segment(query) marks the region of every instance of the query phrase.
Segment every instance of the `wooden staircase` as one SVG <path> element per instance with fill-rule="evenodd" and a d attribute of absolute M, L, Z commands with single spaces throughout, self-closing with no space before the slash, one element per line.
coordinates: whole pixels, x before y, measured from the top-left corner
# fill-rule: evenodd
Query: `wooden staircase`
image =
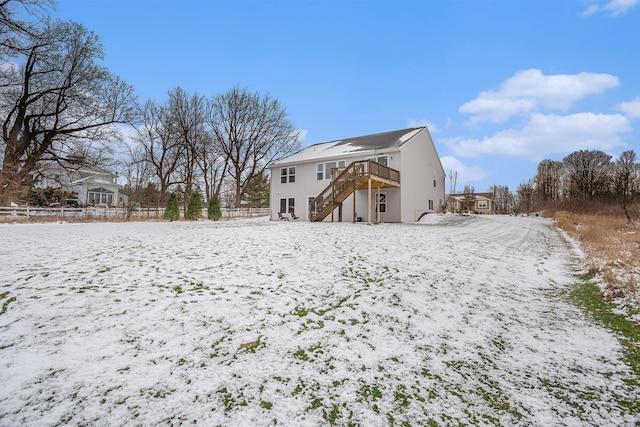
<path fill-rule="evenodd" d="M 400 173 L 398 171 L 377 163 L 371 160 L 355 161 L 345 168 L 335 168 L 331 170 L 331 183 L 310 203 L 310 220 L 314 222 L 318 222 L 323 220 L 337 208 L 341 208 L 343 203 L 355 190 L 363 188 L 387 188 L 400 186 Z"/>

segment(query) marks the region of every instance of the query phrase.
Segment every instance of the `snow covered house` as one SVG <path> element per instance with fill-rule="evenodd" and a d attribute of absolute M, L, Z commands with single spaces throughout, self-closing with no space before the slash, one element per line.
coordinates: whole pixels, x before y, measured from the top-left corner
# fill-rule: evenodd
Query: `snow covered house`
<path fill-rule="evenodd" d="M 79 202 L 84 206 L 101 205 L 112 207 L 125 206 L 128 202 L 128 197 L 121 192 L 122 186 L 117 183 L 117 174 L 95 168 L 67 163 L 61 164 L 52 162 L 42 166 L 35 177 L 36 186 L 42 188 L 59 188 L 65 191 L 77 193 Z"/>
<path fill-rule="evenodd" d="M 445 200 L 445 173 L 427 127 L 417 127 L 315 144 L 270 165 L 271 177 L 270 197 L 271 219 L 294 217 L 312 221 L 328 221 L 415 222 L 423 213 L 439 211 Z"/>

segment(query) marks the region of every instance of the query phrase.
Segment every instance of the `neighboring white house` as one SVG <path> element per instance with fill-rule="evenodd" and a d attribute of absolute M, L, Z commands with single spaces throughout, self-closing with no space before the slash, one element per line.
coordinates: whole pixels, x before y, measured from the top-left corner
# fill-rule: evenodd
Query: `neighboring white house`
<path fill-rule="evenodd" d="M 313 220 L 379 221 L 390 222 L 416 222 L 424 212 L 434 212 L 440 210 L 445 200 L 445 173 L 427 127 L 418 127 L 316 144 L 270 165 L 271 175 L 270 200 L 271 220 L 277 220 L 280 213 L 292 214 L 302 219 Z"/>
<path fill-rule="evenodd" d="M 110 207 L 124 206 L 128 204 L 128 198 L 126 194 L 121 193 L 122 186 L 117 183 L 117 175 L 110 172 L 89 167 L 69 164 L 61 165 L 57 163 L 49 163 L 40 168 L 38 175 L 35 176 L 35 186 L 42 188 L 59 188 L 65 191 L 77 193 L 78 199 L 84 206 L 101 205 L 106 205 Z"/>

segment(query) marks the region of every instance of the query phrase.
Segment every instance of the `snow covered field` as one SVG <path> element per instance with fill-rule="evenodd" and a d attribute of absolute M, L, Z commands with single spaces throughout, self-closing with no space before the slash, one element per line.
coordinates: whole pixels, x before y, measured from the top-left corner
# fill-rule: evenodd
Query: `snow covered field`
<path fill-rule="evenodd" d="M 385 426 L 390 425 L 634 425 L 640 418 L 623 405 L 640 400 L 640 392 L 624 382 L 634 376 L 621 360 L 621 347 L 613 334 L 589 321 L 568 299 L 580 261 L 576 248 L 547 220 L 540 218 L 432 216 L 427 223 L 378 225 L 256 221 L 0 225 L 0 426 L 106 425 L 331 425 Z"/>

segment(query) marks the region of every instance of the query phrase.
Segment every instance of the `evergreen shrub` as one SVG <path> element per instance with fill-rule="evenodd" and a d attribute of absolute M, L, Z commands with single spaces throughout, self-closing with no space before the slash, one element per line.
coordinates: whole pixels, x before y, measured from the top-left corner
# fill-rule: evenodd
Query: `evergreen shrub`
<path fill-rule="evenodd" d="M 220 219 L 222 216 L 220 202 L 219 197 L 215 195 L 211 197 L 211 198 L 208 205 L 208 210 L 207 215 L 208 219 L 216 221 Z"/>
<path fill-rule="evenodd" d="M 202 212 L 203 206 L 202 198 L 199 192 L 192 192 L 188 202 L 186 215 L 188 220 L 196 220 L 202 216 Z"/>
<path fill-rule="evenodd" d="M 169 198 L 167 202 L 166 208 L 164 214 L 164 219 L 172 220 L 180 220 L 180 208 L 176 193 L 172 193 Z"/>

